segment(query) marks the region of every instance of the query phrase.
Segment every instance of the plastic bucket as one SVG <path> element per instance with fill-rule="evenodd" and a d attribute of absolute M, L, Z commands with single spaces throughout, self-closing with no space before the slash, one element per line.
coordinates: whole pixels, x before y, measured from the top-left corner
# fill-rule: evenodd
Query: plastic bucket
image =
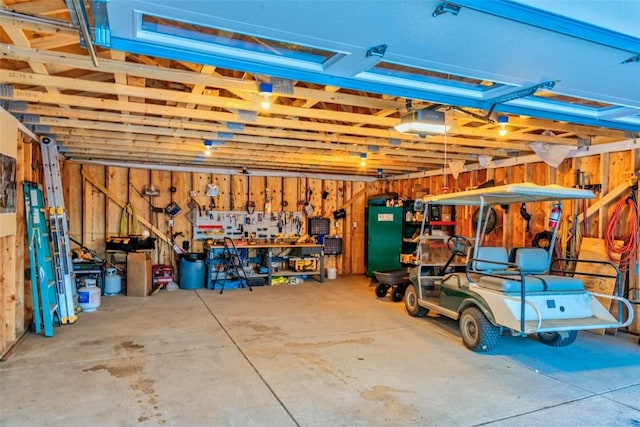
<path fill-rule="evenodd" d="M 180 260 L 180 264 L 179 285 L 181 289 L 198 289 L 204 287 L 205 277 L 205 253 L 185 253 Z"/>
<path fill-rule="evenodd" d="M 328 279 L 332 280 L 337 278 L 337 268 L 327 268 L 327 279 Z"/>

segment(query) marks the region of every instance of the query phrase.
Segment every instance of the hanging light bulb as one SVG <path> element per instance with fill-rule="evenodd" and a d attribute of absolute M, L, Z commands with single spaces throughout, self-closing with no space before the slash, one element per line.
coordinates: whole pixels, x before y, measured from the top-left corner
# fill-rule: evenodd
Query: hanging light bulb
<path fill-rule="evenodd" d="M 361 153 L 360 156 L 361 159 L 360 164 L 361 167 L 365 167 L 366 166 L 366 162 L 367 154 L 365 153 Z"/>
<path fill-rule="evenodd" d="M 269 109 L 271 104 L 270 100 L 270 96 L 271 96 L 273 92 L 273 88 L 271 83 L 260 83 L 259 86 L 259 93 L 263 98 L 261 105 L 262 109 Z"/>
<path fill-rule="evenodd" d="M 497 121 L 500 126 L 499 135 L 504 137 L 507 133 L 506 125 L 507 127 L 509 120 L 508 116 L 507 116 L 502 115 L 497 117 Z"/>
<path fill-rule="evenodd" d="M 213 141 L 211 140 L 205 140 L 204 142 L 205 150 L 205 154 L 206 156 L 210 156 L 213 149 Z"/>

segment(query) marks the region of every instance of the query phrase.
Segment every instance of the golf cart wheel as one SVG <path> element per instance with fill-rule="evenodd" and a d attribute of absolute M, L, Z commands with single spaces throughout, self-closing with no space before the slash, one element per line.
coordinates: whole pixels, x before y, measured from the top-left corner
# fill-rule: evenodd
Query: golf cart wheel
<path fill-rule="evenodd" d="M 568 346 L 576 340 L 577 336 L 577 331 L 573 330 L 568 331 L 558 332 L 545 332 L 537 334 L 541 342 L 545 344 L 550 346 L 559 347 Z"/>
<path fill-rule="evenodd" d="M 389 286 L 385 284 L 378 284 L 377 286 L 376 284 L 375 292 L 377 297 L 381 298 L 386 296 Z"/>
<path fill-rule="evenodd" d="M 463 342 L 469 349 L 475 352 L 484 352 L 491 351 L 497 344 L 499 336 L 499 328 L 491 323 L 478 307 L 467 307 L 462 313 L 459 320 L 459 326 Z"/>
<path fill-rule="evenodd" d="M 403 300 L 405 293 L 406 289 L 406 285 L 402 284 L 398 285 L 397 285 L 392 289 L 391 298 L 393 302 L 399 302 Z"/>
<path fill-rule="evenodd" d="M 407 286 L 404 297 L 406 311 L 412 316 L 415 317 L 425 317 L 428 313 L 428 309 L 427 309 L 418 305 L 418 297 L 417 292 L 415 286 L 412 284 Z"/>

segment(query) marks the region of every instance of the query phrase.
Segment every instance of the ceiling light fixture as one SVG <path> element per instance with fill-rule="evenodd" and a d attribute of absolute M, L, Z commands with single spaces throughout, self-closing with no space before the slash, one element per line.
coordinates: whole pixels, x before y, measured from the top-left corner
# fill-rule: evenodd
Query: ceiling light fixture
<path fill-rule="evenodd" d="M 261 101 L 261 106 L 264 110 L 269 109 L 271 105 L 270 98 L 273 92 L 273 87 L 271 83 L 260 83 L 259 86 L 259 93 L 263 98 L 262 103 Z"/>
<path fill-rule="evenodd" d="M 423 109 L 411 111 L 401 118 L 401 123 L 395 126 L 396 131 L 403 133 L 411 133 L 425 136 L 428 134 L 442 134 L 446 132 L 450 129 L 450 126 L 445 125 L 445 119 L 444 112 L 437 111 L 429 109 Z"/>
<path fill-rule="evenodd" d="M 208 156 L 210 156 L 213 149 L 213 141 L 211 140 L 204 140 L 205 151 L 205 155 Z"/>
<path fill-rule="evenodd" d="M 500 126 L 499 135 L 504 137 L 507 133 L 506 125 L 507 126 L 509 122 L 509 117 L 507 116 L 501 115 L 497 117 L 497 122 Z"/>

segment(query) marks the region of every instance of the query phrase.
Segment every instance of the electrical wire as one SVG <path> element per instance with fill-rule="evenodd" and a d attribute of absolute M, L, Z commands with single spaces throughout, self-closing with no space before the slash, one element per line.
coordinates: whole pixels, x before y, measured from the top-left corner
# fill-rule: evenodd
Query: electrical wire
<path fill-rule="evenodd" d="M 621 199 L 616 205 L 613 212 L 606 225 L 604 238 L 607 251 L 610 260 L 615 261 L 619 261 L 619 269 L 624 272 L 628 270 L 631 262 L 636 260 L 638 251 L 638 207 L 636 201 L 630 196 L 625 199 Z M 628 219 L 630 226 L 629 234 L 624 238 L 622 244 L 616 243 L 616 229 L 620 221 L 623 211 L 627 204 L 630 207 Z"/>

